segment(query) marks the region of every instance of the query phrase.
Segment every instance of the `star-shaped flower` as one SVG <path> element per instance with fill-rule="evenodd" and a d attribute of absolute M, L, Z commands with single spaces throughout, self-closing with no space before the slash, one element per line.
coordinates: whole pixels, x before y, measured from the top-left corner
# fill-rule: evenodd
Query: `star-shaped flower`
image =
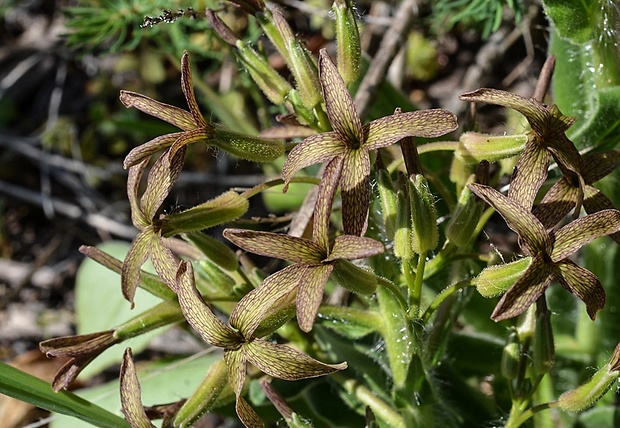
<path fill-rule="evenodd" d="M 590 214 L 607 209 L 613 209 L 615 205 L 600 191 L 593 184 L 615 170 L 620 164 L 620 151 L 612 150 L 607 152 L 586 154 L 583 158 L 581 175 L 583 179 L 583 196 L 581 194 L 580 182 L 575 174 L 565 174 L 545 195 L 533 211 L 535 215 L 547 229 L 554 227 L 575 207 L 581 205 L 579 198 L 583 197 L 583 205 L 586 212 Z M 609 236 L 620 244 L 620 233 L 614 233 Z"/>
<path fill-rule="evenodd" d="M 163 149 L 168 148 L 172 157 L 182 148 L 192 143 L 201 141 L 217 147 L 239 157 L 259 162 L 270 161 L 275 159 L 283 153 L 283 142 L 276 140 L 248 136 L 224 129 L 205 120 L 200 110 L 194 94 L 189 55 L 185 51 L 181 63 L 181 87 L 188 105 L 189 111 L 168 104 L 162 103 L 144 95 L 130 91 L 121 91 L 120 100 L 127 108 L 134 107 L 143 112 L 167 122 L 183 130 L 182 131 L 159 136 L 131 150 L 124 160 L 124 167 L 128 168 L 139 163 L 144 159 Z"/>
<path fill-rule="evenodd" d="M 283 234 L 237 229 L 226 229 L 223 236 L 246 251 L 261 255 L 290 261 L 294 263 L 265 279 L 255 292 L 265 292 L 272 295 L 274 300 L 282 299 L 288 294 L 296 292 L 297 317 L 300 327 L 305 331 L 311 331 L 322 300 L 325 284 L 333 272 L 337 281 L 343 269 L 351 269 L 356 267 L 344 261 L 369 257 L 383 252 L 384 248 L 381 243 L 370 238 L 348 235 L 338 236 L 331 246 L 328 237 L 329 216 L 338 177 L 341 173 L 342 161 L 329 163 L 323 174 L 315 207 L 313 235 L 313 240 Z M 347 288 L 362 288 L 363 283 L 349 284 L 338 281 Z M 371 289 L 364 292 L 371 292 L 375 289 Z M 360 268 L 361 275 L 365 272 Z"/>
<path fill-rule="evenodd" d="M 491 187 L 473 183 L 468 185 L 471 190 L 501 214 L 509 227 L 518 234 L 521 247 L 526 254 L 532 257 L 531 264 L 514 284 L 503 296 L 490 317 L 496 321 L 507 319 L 521 314 L 543 293 L 553 280 L 557 281 L 568 291 L 580 298 L 585 304 L 589 316 L 594 319 L 597 312 L 605 305 L 605 292 L 599 280 L 592 272 L 577 265 L 568 258 L 584 245 L 599 237 L 620 231 L 620 211 L 613 209 L 599 211 L 573 221 L 557 231 L 547 231 L 543 224 L 525 207 L 516 200 L 503 195 Z"/>
<path fill-rule="evenodd" d="M 283 178 L 287 184 L 295 173 L 306 166 L 341 158 L 343 163 L 341 175 L 338 180 L 341 188 L 343 225 L 346 234 L 360 236 L 364 233 L 368 211 L 370 194 L 369 182 L 370 168 L 369 152 L 392 144 L 408 136 L 414 136 L 431 138 L 443 135 L 457 128 L 456 117 L 447 110 L 437 109 L 403 113 L 384 117 L 373 121 L 363 126 L 352 99 L 341 76 L 325 50 L 321 50 L 319 57 L 319 76 L 323 92 L 326 111 L 333 131 L 310 136 L 297 145 L 290 153 L 283 167 Z"/>
<path fill-rule="evenodd" d="M 551 153 L 563 170 L 571 171 L 576 174 L 580 174 L 581 168 L 581 157 L 574 145 L 565 135 L 565 131 L 575 122 L 576 118 L 564 116 L 555 104 L 551 105 L 544 104 L 534 99 L 529 99 L 501 90 L 483 88 L 472 92 L 461 94 L 460 98 L 465 101 L 490 103 L 514 109 L 525 116 L 531 128 L 526 145 L 515 166 L 508 195 L 509 197 L 518 201 L 520 205 L 528 209 L 532 208 L 537 193 L 547 177 L 547 171 L 551 161 Z"/>
<path fill-rule="evenodd" d="M 245 382 L 248 362 L 268 375 L 285 380 L 297 380 L 321 376 L 346 368 L 348 364 L 326 364 L 312 358 L 286 345 L 277 344 L 254 336 L 254 328 L 245 322 L 255 318 L 251 306 L 245 306 L 243 315 L 237 309 L 237 316 L 229 321 L 232 327 L 225 324 L 213 313 L 204 301 L 195 286 L 192 264 L 184 260 L 179 267 L 176 280 L 176 288 L 181 308 L 189 324 L 198 332 L 205 342 L 224 349 L 224 358 L 228 371 L 229 382 L 236 396 L 236 411 L 243 423 L 249 427 L 262 426 L 262 421 L 242 396 L 242 389 Z"/>

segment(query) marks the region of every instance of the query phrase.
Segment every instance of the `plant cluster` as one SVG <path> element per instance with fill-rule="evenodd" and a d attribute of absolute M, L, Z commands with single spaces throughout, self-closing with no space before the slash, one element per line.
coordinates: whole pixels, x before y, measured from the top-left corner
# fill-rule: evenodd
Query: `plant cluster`
<path fill-rule="evenodd" d="M 81 247 L 84 254 L 121 275 L 122 293 L 132 306 L 138 286 L 159 298 L 162 302 L 117 327 L 103 332 L 45 340 L 39 347 L 49 356 L 70 358 L 51 383 L 55 392 L 67 388 L 84 367 L 109 347 L 164 325 L 185 323 L 210 347 L 220 350 L 220 358 L 209 367 L 200 386 L 181 401 L 145 408 L 131 348 L 124 351 L 120 377 L 122 412 L 130 427 L 151 427 L 153 419 L 163 419 L 162 427 L 191 427 L 206 411 L 215 411 L 233 400 L 236 414 L 246 427 L 264 427 L 264 421 L 282 418 L 292 428 L 334 423 L 335 411 L 321 415 L 292 403 L 299 390 L 282 381 L 313 379 L 311 386 L 328 379 L 332 388 L 326 397 L 341 397 L 355 423 L 384 427 L 474 426 L 502 419 L 507 427 L 517 427 L 536 417 L 552 423 L 551 408 L 578 413 L 594 405 L 620 376 L 620 344 L 589 381 L 554 398 L 550 383 L 556 357 L 553 325 L 575 313 L 556 311 L 548 302 L 548 289 L 554 281 L 585 304 L 585 312 L 593 321 L 606 304 L 606 292 L 597 275 L 581 265 L 575 253 L 593 240 L 608 235 L 620 244 L 620 211 L 595 184 L 620 166 L 620 151 L 614 148 L 617 118 L 580 127 L 578 148 L 568 136 L 577 118 L 564 115 L 557 105 L 544 103 L 556 60 L 548 58 L 531 99 L 497 89 L 483 88 L 458 95 L 465 102 L 497 105 L 520 113 L 525 131 L 511 136 L 480 133 L 473 124 L 453 142 L 450 136 L 458 127 L 456 116 L 443 108 L 405 112 L 395 106 L 395 112 L 364 124 L 349 90 L 363 78 L 360 38 L 353 4 L 347 0 L 336 0 L 333 5 L 336 30 L 336 62 L 324 48 L 316 59 L 298 39 L 278 8 L 266 6 L 262 0 L 234 1 L 235 6 L 253 18 L 285 61 L 293 79 L 284 79 L 260 52 L 233 32 L 214 10 L 206 11 L 212 27 L 270 102 L 287 110 L 279 125 L 257 136 L 240 133 L 205 119 L 195 98 L 189 53 L 181 58 L 181 88 L 188 104 L 185 110 L 130 91 L 121 91 L 120 102 L 180 128 L 178 132 L 161 135 L 133 149 L 124 160 L 132 222 L 139 231 L 123 261 L 93 247 Z M 161 208 L 183 169 L 188 144 L 202 143 L 251 162 L 272 162 L 286 153 L 280 177 L 241 192 L 231 190 L 197 206 L 176 213 L 163 213 Z M 236 252 L 203 230 L 233 222 L 247 213 L 251 198 L 283 184 L 285 191 L 300 182 L 313 184 L 301 209 L 312 212 L 311 221 L 301 219 L 285 233 L 261 228 L 224 228 L 223 237 L 240 250 Z M 518 238 L 518 249 L 510 262 L 479 250 L 479 236 L 496 211 Z M 480 383 L 471 386 L 449 359 L 477 360 L 475 345 L 480 344 L 500 365 L 489 385 L 496 393 L 482 394 Z M 489 316 L 500 325 L 496 338 L 459 334 L 459 322 L 474 328 L 489 317 L 486 299 L 501 296 Z M 590 120 L 618 96 L 618 78 L 599 84 L 588 111 Z M 546 10 L 559 33 L 565 30 L 562 7 L 549 0 Z M 429 167 L 439 152 L 451 152 L 449 173 Z M 257 268 L 248 253 L 286 262 Z M 255 396 L 266 397 L 280 415 L 275 418 Z M 317 176 L 299 174 L 304 168 L 320 164 Z M 158 275 L 141 270 L 149 259 Z M 498 190 L 510 174 L 508 192 Z M 607 49 L 609 41 L 601 39 L 597 48 Z M 466 308 L 478 298 L 475 312 Z M 601 136 L 595 143 L 587 139 L 593 134 Z"/>

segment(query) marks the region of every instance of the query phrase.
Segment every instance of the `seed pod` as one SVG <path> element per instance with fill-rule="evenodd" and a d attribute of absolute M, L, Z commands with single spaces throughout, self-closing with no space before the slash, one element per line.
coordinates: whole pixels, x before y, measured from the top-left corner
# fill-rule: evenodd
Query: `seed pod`
<path fill-rule="evenodd" d="M 486 268 L 475 278 L 472 281 L 481 295 L 488 298 L 494 297 L 504 293 L 519 279 L 531 263 L 531 257 L 526 257 L 510 263 L 490 266 Z"/>
<path fill-rule="evenodd" d="M 413 251 L 418 254 L 425 256 L 427 252 L 435 249 L 438 243 L 438 237 L 437 214 L 434 197 L 430 190 L 428 183 L 424 176 L 419 173 L 410 177 L 408 181 L 409 197 L 411 210 L 413 233 L 412 241 L 413 245 Z"/>
<path fill-rule="evenodd" d="M 412 229 L 411 206 L 409 200 L 405 175 L 399 175 L 398 185 L 398 189 L 396 193 L 396 211 L 394 239 L 394 255 L 399 258 L 404 259 L 413 259 L 412 238 Z"/>
<path fill-rule="evenodd" d="M 541 374 L 548 373 L 553 365 L 555 356 L 554 340 L 550 317 L 550 313 L 547 309 L 546 311 L 541 311 L 537 316 L 534 338 L 533 345 L 533 369 L 536 374 Z"/>
<path fill-rule="evenodd" d="M 377 284 L 377 276 L 371 271 L 358 266 L 346 260 L 341 259 L 336 262 L 332 274 L 332 278 L 341 286 L 359 294 L 370 294 L 375 291 Z"/>
<path fill-rule="evenodd" d="M 333 9 L 335 13 L 337 52 L 337 64 L 339 72 L 347 86 L 356 81 L 359 75 L 361 54 L 361 45 L 359 33 L 351 0 L 334 0 Z"/>
<path fill-rule="evenodd" d="M 515 330 L 510 332 L 507 343 L 502 350 L 501 367 L 501 372 L 503 377 L 509 380 L 515 379 L 519 376 L 521 356 L 521 346 L 518 334 Z"/>
<path fill-rule="evenodd" d="M 471 240 L 474 232 L 484 208 L 484 207 L 476 198 L 468 187 L 464 186 L 462 190 L 456 207 L 447 225 L 445 233 L 450 241 L 460 247 L 466 246 Z M 468 182 L 473 181 L 471 175 Z"/>
<path fill-rule="evenodd" d="M 379 168 L 376 173 L 380 202 L 382 210 L 386 234 L 388 239 L 393 240 L 395 232 L 398 210 L 397 193 L 392 179 L 388 171 L 383 168 Z"/>

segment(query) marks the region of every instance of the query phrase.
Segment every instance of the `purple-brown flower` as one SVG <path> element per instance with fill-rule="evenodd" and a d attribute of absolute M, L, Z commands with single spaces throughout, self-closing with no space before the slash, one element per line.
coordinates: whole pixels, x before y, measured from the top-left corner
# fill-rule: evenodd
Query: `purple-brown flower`
<path fill-rule="evenodd" d="M 342 172 L 337 179 L 341 189 L 344 232 L 348 235 L 362 236 L 365 231 L 370 195 L 369 181 L 370 169 L 370 161 L 369 152 L 392 144 L 408 136 L 437 137 L 452 131 L 457 127 L 456 117 L 446 110 L 440 109 L 417 111 L 388 116 L 373 121 L 363 126 L 352 99 L 341 76 L 325 50 L 321 50 L 319 58 L 319 76 L 324 96 L 326 111 L 333 131 L 310 136 L 297 145 L 290 153 L 283 167 L 283 178 L 287 184 L 295 172 L 310 165 L 323 162 L 342 162 Z"/>

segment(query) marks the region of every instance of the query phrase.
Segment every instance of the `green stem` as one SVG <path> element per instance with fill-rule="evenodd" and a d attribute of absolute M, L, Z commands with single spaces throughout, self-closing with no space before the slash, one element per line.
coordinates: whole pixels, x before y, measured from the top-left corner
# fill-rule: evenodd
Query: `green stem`
<path fill-rule="evenodd" d="M 424 276 L 424 272 L 426 264 L 426 254 L 420 254 L 418 258 L 418 262 L 416 271 L 415 280 L 410 295 L 410 310 L 409 315 L 411 319 L 417 320 L 419 316 L 420 310 L 422 287 Z"/>
<path fill-rule="evenodd" d="M 257 185 L 245 191 L 241 194 L 244 198 L 249 199 L 254 196 L 270 188 L 284 184 L 284 179 L 278 178 Z M 289 182 L 296 183 L 305 183 L 314 184 L 318 185 L 320 182 L 320 178 L 310 177 L 306 177 L 300 176 L 298 177 L 293 177 Z"/>
<path fill-rule="evenodd" d="M 425 269 L 425 279 L 429 278 L 435 274 L 441 271 L 448 261 L 452 260 L 452 254 L 457 248 L 455 244 L 447 240 L 443 247 L 428 263 Z"/>
<path fill-rule="evenodd" d="M 447 287 L 440 292 L 424 313 L 421 318 L 422 324 L 425 324 L 429 319 L 437 308 L 450 296 L 459 290 L 468 286 L 472 286 L 471 279 L 467 279 L 455 283 Z"/>
<path fill-rule="evenodd" d="M 346 390 L 349 394 L 353 395 L 363 404 L 371 408 L 374 414 L 385 422 L 387 426 L 394 428 L 407 428 L 401 415 L 397 412 L 387 403 L 378 397 L 373 391 L 362 385 L 356 380 L 350 379 L 339 373 L 335 373 L 329 377 L 334 380 Z"/>
<path fill-rule="evenodd" d="M 400 289 L 392 282 L 387 279 L 377 275 L 378 281 L 378 285 L 382 285 L 392 292 L 405 312 L 408 310 L 408 306 L 407 302 Z"/>
<path fill-rule="evenodd" d="M 526 410 L 521 412 L 520 414 L 516 415 L 513 420 L 511 411 L 511 416 L 507 422 L 504 428 L 515 428 L 519 427 L 532 417 L 537 413 L 548 409 L 557 408 L 558 406 L 558 401 L 549 402 L 537 405 Z"/>
<path fill-rule="evenodd" d="M 439 141 L 420 145 L 417 146 L 418 154 L 426 153 L 436 151 L 453 151 L 457 149 L 459 145 L 459 141 Z"/>

